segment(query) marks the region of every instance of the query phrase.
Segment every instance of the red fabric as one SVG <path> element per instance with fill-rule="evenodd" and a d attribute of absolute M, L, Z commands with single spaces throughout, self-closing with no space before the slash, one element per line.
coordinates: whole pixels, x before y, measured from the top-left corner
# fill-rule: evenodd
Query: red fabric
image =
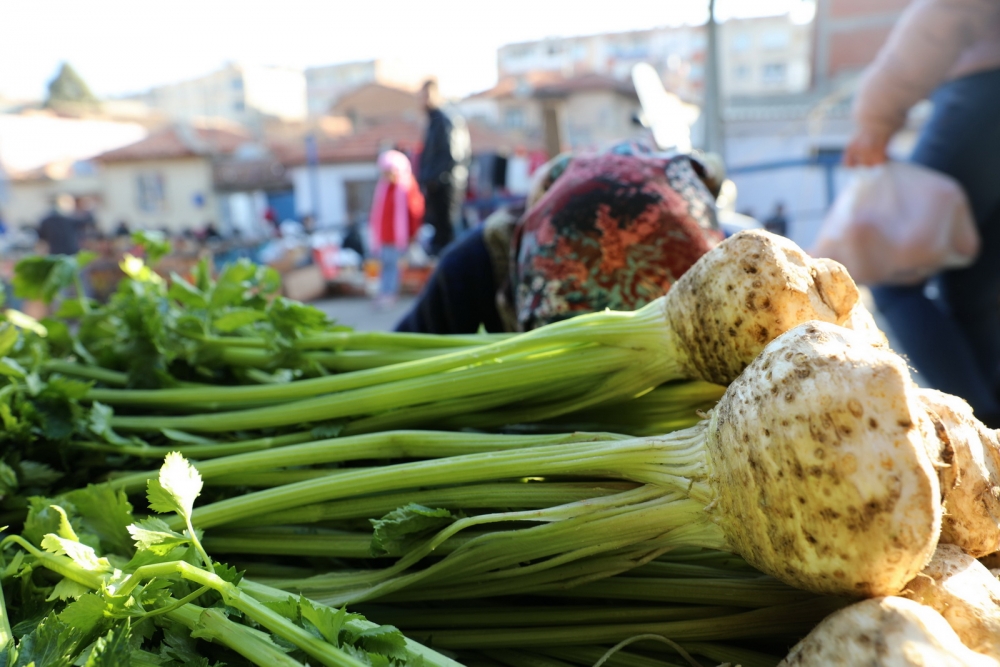
<path fill-rule="evenodd" d="M 396 184 L 390 183 L 386 189 L 382 209 L 382 217 L 379 237 L 381 240 L 382 245 L 394 245 L 396 241 L 394 225 L 396 190 Z"/>
<path fill-rule="evenodd" d="M 383 245 L 396 244 L 394 220 L 396 199 L 395 192 L 396 184 L 388 184 L 383 205 L 380 233 L 380 238 Z M 408 190 L 407 197 L 409 224 L 409 237 L 407 243 L 414 237 L 422 224 L 425 210 L 425 204 L 424 199 L 418 187 L 413 182 Z"/>
<path fill-rule="evenodd" d="M 407 199 L 409 212 L 410 228 L 410 240 L 414 237 L 423 223 L 425 211 L 425 200 L 419 188 L 416 183 L 411 181 L 411 186 L 407 194 Z"/>

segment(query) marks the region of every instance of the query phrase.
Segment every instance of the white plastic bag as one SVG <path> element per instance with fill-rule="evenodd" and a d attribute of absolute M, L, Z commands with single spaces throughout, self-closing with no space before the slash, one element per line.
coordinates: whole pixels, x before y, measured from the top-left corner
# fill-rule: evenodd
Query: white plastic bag
<path fill-rule="evenodd" d="M 891 162 L 882 165 L 857 169 L 854 178 L 837 198 L 822 225 L 813 256 L 835 259 L 846 267 L 856 282 L 870 284 L 915 284 L 945 269 L 963 268 L 973 262 L 979 250 L 979 237 L 964 192 L 955 180 L 943 174 L 913 163 Z"/>

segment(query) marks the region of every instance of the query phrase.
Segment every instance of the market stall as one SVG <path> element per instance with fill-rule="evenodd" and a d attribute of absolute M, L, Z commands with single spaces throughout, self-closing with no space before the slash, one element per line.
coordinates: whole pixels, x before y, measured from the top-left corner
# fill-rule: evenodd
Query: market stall
<path fill-rule="evenodd" d="M 995 665 L 1000 657 L 1000 585 L 992 572 L 1000 545 L 1000 444 L 960 399 L 917 387 L 862 305 L 854 281 L 837 262 L 812 258 L 786 239 L 755 230 L 738 233 L 704 255 L 666 294 L 634 312 L 596 311 L 519 334 L 430 335 L 350 331 L 303 303 L 281 296 L 276 271 L 241 259 L 213 269 L 207 260 L 161 278 L 171 254 L 140 240 L 148 260 L 124 262 L 124 285 L 105 303 L 71 295 L 55 318 L 39 322 L 11 310 L 0 325 L 0 417 L 4 421 L 2 578 L 4 603 L 0 645 L 21 664 L 93 664 L 448 665 L 668 667 L 674 665 L 922 664 L 881 662 L 887 651 L 929 664 Z M 16 268 L 20 296 L 45 301 L 75 280 L 67 261 L 35 258 Z"/>

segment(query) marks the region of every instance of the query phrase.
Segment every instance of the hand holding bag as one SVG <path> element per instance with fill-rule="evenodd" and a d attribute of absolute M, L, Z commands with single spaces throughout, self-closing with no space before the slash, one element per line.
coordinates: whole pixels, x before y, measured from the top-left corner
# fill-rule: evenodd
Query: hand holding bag
<path fill-rule="evenodd" d="M 843 264 L 857 283 L 906 285 L 918 283 L 943 270 L 968 267 L 975 259 L 979 249 L 979 236 L 965 195 L 957 181 L 939 172 L 912 163 L 890 162 L 879 166 L 858 168 L 853 179 L 837 198 L 822 225 L 813 256 L 830 258 Z"/>

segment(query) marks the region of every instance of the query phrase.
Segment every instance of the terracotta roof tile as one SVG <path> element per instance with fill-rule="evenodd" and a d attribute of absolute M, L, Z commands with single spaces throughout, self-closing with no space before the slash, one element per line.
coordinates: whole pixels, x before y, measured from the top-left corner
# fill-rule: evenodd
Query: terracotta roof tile
<path fill-rule="evenodd" d="M 417 152 L 421 147 L 424 135 L 424 126 L 420 123 L 414 123 L 403 120 L 394 120 L 375 125 L 348 136 L 329 139 L 320 139 L 317 143 L 317 155 L 319 163 L 374 162 L 381 152 L 394 146 L 408 152 Z M 468 125 L 473 153 L 501 151 L 511 151 L 517 148 L 535 149 L 538 145 L 473 122 Z M 272 151 L 287 166 L 301 165 L 307 162 L 305 141 L 300 144 L 284 143 L 270 146 Z"/>
<path fill-rule="evenodd" d="M 160 159 L 170 159 L 217 154 L 228 155 L 235 151 L 238 147 L 251 140 L 250 136 L 242 132 L 228 129 L 205 127 L 189 127 L 185 128 L 174 126 L 154 133 L 140 141 L 105 153 L 95 158 L 102 162 L 121 162 Z"/>

